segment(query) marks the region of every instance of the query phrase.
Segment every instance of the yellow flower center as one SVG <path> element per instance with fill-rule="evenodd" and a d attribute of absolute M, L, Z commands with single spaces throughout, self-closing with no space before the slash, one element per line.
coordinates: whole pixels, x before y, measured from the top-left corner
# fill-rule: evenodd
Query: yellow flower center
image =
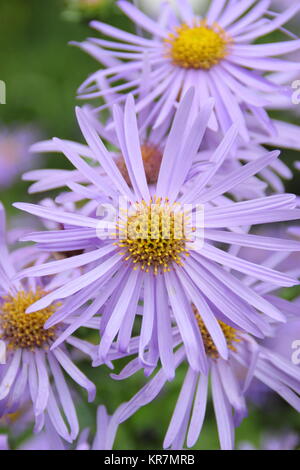
<path fill-rule="evenodd" d="M 201 333 L 206 353 L 210 357 L 214 359 L 219 359 L 219 353 L 198 311 L 194 305 L 192 305 L 193 310 Z M 238 335 L 239 332 L 234 328 L 228 325 L 221 321 L 218 322 L 222 330 L 226 340 L 228 348 L 233 351 L 237 351 L 236 350 L 234 343 L 239 343 L 241 340 Z"/>
<path fill-rule="evenodd" d="M 44 327 L 45 322 L 49 319 L 56 309 L 58 304 L 46 308 L 34 313 L 25 313 L 28 307 L 41 298 L 46 293 L 39 289 L 35 292 L 31 292 L 19 291 L 15 297 L 9 295 L 3 298 L 4 302 L 0 306 L 0 338 L 5 341 L 10 349 L 16 349 L 20 348 L 29 349 L 47 347 L 51 341 L 55 338 L 56 326 L 45 330 Z"/>
<path fill-rule="evenodd" d="M 147 272 L 151 271 L 155 273 L 170 271 L 172 264 L 182 265 L 183 257 L 189 255 L 186 244 L 189 240 L 187 237 L 189 229 L 189 219 L 188 215 L 180 211 L 177 204 L 170 205 L 167 199 L 162 204 L 162 200 L 154 198 L 149 205 L 144 202 L 136 203 L 125 221 L 119 221 L 118 228 L 120 240 L 115 244 L 122 249 L 121 255 L 126 255 L 125 261 L 131 260 L 135 266 Z"/>
<path fill-rule="evenodd" d="M 201 69 L 208 70 L 225 58 L 228 52 L 228 44 L 232 41 L 224 30 L 218 25 L 208 26 L 205 20 L 197 22 L 193 27 L 183 24 L 177 28 L 175 33 L 171 33 L 166 41 L 168 44 L 168 54 L 172 59 L 174 64 L 181 67 L 189 69 Z"/>
<path fill-rule="evenodd" d="M 161 164 L 162 160 L 162 153 L 160 149 L 156 146 L 150 143 L 146 143 L 141 146 L 141 151 L 145 172 L 148 185 L 149 184 L 154 184 L 157 182 Z M 132 186 L 126 165 L 124 158 L 121 155 L 117 160 L 116 164 L 128 185 L 131 187 Z"/>

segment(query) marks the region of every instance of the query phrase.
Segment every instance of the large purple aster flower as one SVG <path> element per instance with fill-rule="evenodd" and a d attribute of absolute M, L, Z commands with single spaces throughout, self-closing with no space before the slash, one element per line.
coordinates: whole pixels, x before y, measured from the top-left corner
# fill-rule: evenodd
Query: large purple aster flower
<path fill-rule="evenodd" d="M 4 210 L 1 204 L 0 209 L 0 361 L 0 417 L 15 412 L 31 401 L 35 420 L 35 429 L 37 433 L 44 427 L 45 415 L 48 417 L 57 433 L 69 442 L 76 438 L 79 428 L 76 412 L 71 393 L 65 378 L 65 373 L 79 385 L 87 390 L 89 401 L 93 400 L 95 395 L 95 387 L 73 362 L 69 352 L 64 344 L 50 352 L 50 347 L 58 336 L 63 324 L 58 324 L 51 328 L 44 330 L 44 324 L 60 306 L 59 302 L 31 314 L 26 314 L 26 309 L 43 297 L 45 293 L 57 288 L 59 282 L 54 278 L 43 279 L 30 278 L 23 282 L 15 280 L 16 268 L 22 268 L 31 264 L 38 266 L 44 257 L 32 247 L 21 248 L 9 254 L 5 241 L 5 223 Z M 67 343 L 77 350 L 94 358 L 93 347 L 87 342 L 75 337 L 69 337 Z"/>
<path fill-rule="evenodd" d="M 205 325 L 212 337 L 221 356 L 227 360 L 228 350 L 226 339 L 214 313 L 217 309 L 226 320 L 242 330 L 260 337 L 268 330 L 267 317 L 284 322 L 284 315 L 271 303 L 239 280 L 237 273 L 243 273 L 278 287 L 293 285 L 299 283 L 294 278 L 271 268 L 244 260 L 237 255 L 240 246 L 249 246 L 274 251 L 292 251 L 299 248 L 299 243 L 248 234 L 250 225 L 300 218 L 299 210 L 295 210 L 295 196 L 289 194 L 266 197 L 236 203 L 225 195 L 234 187 L 246 181 L 277 158 L 279 152 L 271 152 L 225 176 L 223 180 L 215 182 L 215 175 L 234 144 L 238 132 L 232 127 L 210 158 L 211 165 L 198 175 L 193 185 L 182 191 L 210 117 L 211 103 L 206 104 L 196 119 L 192 119 L 193 89 L 182 100 L 166 142 L 156 185 L 148 186 L 144 169 L 132 96 L 127 99 L 124 113 L 115 106 L 115 123 L 119 147 L 125 162 L 130 182 L 130 186 L 107 151 L 87 115 L 81 109 L 77 110 L 78 121 L 91 151 L 109 178 L 109 183 L 81 158 L 74 147 L 56 139 L 55 143 L 74 165 L 93 185 L 88 191 L 81 185 L 73 186 L 75 193 L 82 193 L 98 201 L 103 195 L 110 200 L 109 212 L 115 213 L 117 218 L 108 220 L 36 205 L 19 203 L 15 207 L 62 224 L 68 230 L 50 231 L 33 234 L 30 238 L 41 245 L 54 246 L 57 251 L 73 250 L 78 242 L 94 242 L 94 249 L 89 249 L 78 255 L 25 269 L 17 278 L 46 276 L 81 266 L 82 274 L 46 295 L 29 308 L 30 312 L 47 308 L 59 299 L 69 298 L 63 308 L 53 314 L 45 324 L 51 327 L 72 315 L 73 321 L 52 345 L 53 350 L 86 321 L 101 313 L 99 358 L 105 361 L 115 339 L 120 350 L 127 352 L 136 315 L 142 316 L 139 357 L 143 364 L 155 363 L 160 358 L 167 376 L 171 379 L 175 372 L 171 326 L 176 323 L 192 368 L 197 371 L 207 372 L 208 364 L 201 334 L 191 304 L 195 305 L 201 313 Z M 129 212 L 119 210 L 120 196 L 129 202 Z M 146 354 L 149 344 L 155 344 L 156 356 L 149 359 Z"/>
<path fill-rule="evenodd" d="M 96 72 L 84 82 L 80 89 L 81 96 L 85 98 L 108 97 L 111 93 L 120 100 L 126 97 L 118 92 L 133 90 L 138 95 L 143 87 L 148 92 L 137 101 L 136 110 L 140 111 L 150 102 L 156 101 L 153 113 L 147 119 L 156 126 L 160 125 L 178 103 L 178 97 L 183 96 L 190 86 L 196 86 L 195 114 L 210 95 L 216 99 L 216 108 L 210 120 L 209 126 L 215 130 L 219 127 L 224 133 L 233 123 L 237 123 L 240 134 L 246 142 L 250 138 L 246 120 L 248 114 L 253 115 L 263 128 L 267 125 L 269 133 L 276 133 L 264 108 L 272 104 L 273 96 L 281 93 L 286 95 L 287 107 L 291 101 L 292 92 L 268 79 L 267 73 L 275 71 L 299 71 L 299 63 L 277 56 L 283 56 L 300 48 L 300 41 L 296 39 L 275 43 L 251 44 L 262 37 L 280 28 L 300 10 L 299 2 L 295 2 L 282 13 L 275 15 L 269 9 L 270 1 L 244 0 L 237 5 L 235 0 L 213 0 L 206 14 L 203 18 L 196 15 L 187 1 L 177 0 L 180 17 L 176 17 L 173 10 L 167 4 L 162 8 L 160 17 L 156 23 L 127 1 L 120 0 L 117 5 L 141 28 L 149 33 L 152 37 L 143 37 L 126 32 L 97 21 L 91 22 L 94 28 L 113 39 L 90 39 L 84 42 L 80 46 L 102 63 L 109 57 L 118 61 L 115 65 Z M 125 83 L 117 84 L 120 80 L 125 80 Z"/>

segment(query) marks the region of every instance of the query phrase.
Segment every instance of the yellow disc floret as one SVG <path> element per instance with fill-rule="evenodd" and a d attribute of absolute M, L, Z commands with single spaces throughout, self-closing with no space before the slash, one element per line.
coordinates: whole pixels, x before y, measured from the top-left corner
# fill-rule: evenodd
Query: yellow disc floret
<path fill-rule="evenodd" d="M 178 209 L 176 204 L 171 205 L 166 199 L 163 203 L 160 198 L 154 198 L 149 205 L 144 202 L 135 204 L 132 211 L 124 221 L 120 221 L 118 227 L 120 240 L 115 244 L 123 249 L 121 254 L 126 256 L 124 260 L 131 261 L 135 266 L 147 272 L 151 271 L 155 273 L 170 271 L 172 264 L 182 265 L 183 257 L 189 255 L 186 244 L 189 241 L 187 237 L 189 217 Z"/>
<path fill-rule="evenodd" d="M 205 20 L 197 22 L 191 27 L 184 24 L 177 28 L 175 33 L 171 33 L 166 41 L 168 44 L 168 56 L 171 57 L 174 64 L 183 68 L 190 69 L 201 69 L 208 70 L 225 58 L 228 52 L 228 45 L 231 40 L 222 28 L 218 25 L 208 26 Z"/>
<path fill-rule="evenodd" d="M 194 305 L 192 305 L 193 310 L 201 333 L 206 353 L 210 357 L 214 359 L 219 358 L 219 354 L 217 349 L 198 311 Z M 218 321 L 219 324 L 223 332 L 228 348 L 233 351 L 237 351 L 236 350 L 234 343 L 239 343 L 241 340 L 238 335 L 240 333 L 236 329 L 228 325 L 221 321 Z"/>
<path fill-rule="evenodd" d="M 55 338 L 56 328 L 52 327 L 46 330 L 44 327 L 45 322 L 51 317 L 58 305 L 51 306 L 42 310 L 32 313 L 25 313 L 28 307 L 41 298 L 46 293 L 39 289 L 35 291 L 19 291 L 15 296 L 9 295 L 4 297 L 2 305 L 0 305 L 0 338 L 5 341 L 10 349 L 14 349 L 22 348 L 31 350 L 35 348 L 47 348 L 50 342 Z"/>

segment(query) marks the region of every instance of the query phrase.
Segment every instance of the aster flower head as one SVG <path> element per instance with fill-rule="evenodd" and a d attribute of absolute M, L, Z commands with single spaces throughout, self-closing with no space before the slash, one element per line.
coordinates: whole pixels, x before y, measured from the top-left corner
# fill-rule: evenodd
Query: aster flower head
<path fill-rule="evenodd" d="M 185 446 L 193 447 L 198 440 L 202 430 L 211 390 L 212 399 L 220 444 L 222 450 L 232 450 L 235 446 L 235 429 L 247 415 L 248 391 L 254 380 L 270 391 L 276 393 L 298 412 L 300 412 L 299 387 L 300 372 L 298 367 L 283 356 L 264 345 L 260 345 L 251 335 L 242 332 L 224 323 L 220 322 L 230 349 L 229 358 L 225 360 L 219 356 L 215 345 L 204 325 L 199 312 L 197 312 L 199 327 L 202 331 L 203 340 L 209 359 L 209 369 L 208 374 L 201 374 L 186 365 L 186 355 L 183 347 L 177 348 L 178 344 L 174 340 L 176 367 L 186 367 L 187 371 L 182 386 L 163 444 L 164 448 L 181 449 Z M 166 385 L 168 378 L 162 368 L 149 381 L 123 408 L 120 417 L 121 423 L 128 419 L 142 407 L 154 401 Z M 124 368 L 119 375 L 112 375 L 115 379 L 122 380 L 137 372 L 140 366 L 135 359 Z M 285 445 L 295 444 L 295 439 L 287 440 Z M 269 448 L 277 442 L 272 441 Z"/>
<path fill-rule="evenodd" d="M 9 448 L 8 439 L 7 435 L 3 434 L 1 434 L 0 437 L 0 449 L 1 451 L 8 450 Z"/>
<path fill-rule="evenodd" d="M 261 157 L 267 152 L 263 145 L 271 146 L 275 148 L 288 148 L 299 149 L 298 134 L 298 126 L 273 120 L 272 124 L 276 129 L 276 137 L 271 137 L 266 130 L 261 128 L 254 118 L 248 121 L 251 138 L 251 142 L 246 144 L 237 140 L 216 174 L 215 179 L 223 179 L 225 174 L 237 169 L 243 164 Z M 137 121 L 141 147 L 142 159 L 148 185 L 156 185 L 162 160 L 163 152 L 172 120 L 170 115 L 162 125 L 155 129 L 147 123 L 147 117 L 153 114 L 153 105 L 151 102 L 137 117 Z M 30 171 L 23 175 L 24 180 L 34 182 L 29 188 L 30 194 L 67 187 L 72 190 L 76 187 L 77 194 L 61 193 L 56 197 L 56 202 L 60 204 L 68 203 L 69 207 L 73 204 L 86 197 L 86 188 L 78 191 L 79 187 L 76 183 L 86 186 L 90 182 L 79 170 L 53 170 L 43 169 Z M 292 172 L 282 160 L 276 159 L 268 167 L 258 172 L 257 176 L 250 178 L 247 182 L 232 188 L 229 193 L 236 199 L 240 200 L 263 196 L 271 190 L 281 193 L 285 190 L 282 179 L 291 179 L 293 176 Z M 110 117 L 103 125 L 96 109 L 86 105 L 83 108 L 102 139 L 107 143 L 111 157 L 116 163 L 127 184 L 132 186 L 124 158 L 120 152 L 118 140 L 113 121 Z M 215 149 L 222 142 L 222 134 L 213 132 L 208 129 L 205 133 L 199 152 L 195 156 L 194 161 L 186 178 L 193 184 L 195 177 L 207 167 Z M 94 168 L 98 168 L 99 174 L 109 183 L 106 174 L 88 146 L 71 141 L 65 141 L 83 157 L 93 163 Z M 30 150 L 35 153 L 54 153 L 61 152 L 59 145 L 52 140 L 35 143 Z M 91 203 L 81 210 L 88 216 L 97 206 Z"/>
<path fill-rule="evenodd" d="M 65 378 L 65 373 L 87 391 L 89 400 L 93 400 L 95 393 L 95 387 L 81 371 L 74 364 L 65 344 L 51 353 L 50 348 L 64 324 L 56 325 L 46 330 L 44 325 L 61 305 L 59 301 L 32 314 L 27 314 L 26 310 L 48 292 L 56 288 L 59 283 L 57 279 L 51 278 L 46 279 L 32 278 L 22 282 L 15 280 L 16 270 L 32 264 L 38 265 L 45 260 L 44 254 L 38 253 L 34 247 L 27 247 L 16 250 L 10 254 L 5 241 L 5 218 L 2 204 L 0 210 L 0 342 L 1 361 L 0 368 L 0 416 L 3 417 L 17 413 L 30 403 L 35 420 L 35 429 L 37 433 L 44 427 L 45 417 L 48 417 L 57 433 L 69 442 L 76 438 L 79 430 L 79 426 L 71 392 Z M 93 346 L 87 342 L 74 337 L 69 337 L 68 344 L 93 358 Z"/>
<path fill-rule="evenodd" d="M 124 113 L 117 105 L 114 109 L 114 120 L 120 152 L 124 159 L 131 184 L 127 184 L 116 163 L 111 158 L 90 119 L 82 109 L 76 110 L 79 124 L 93 155 L 99 162 L 108 179 L 102 178 L 96 170 L 80 157 L 78 149 L 64 141 L 56 139 L 55 144 L 90 182 L 89 186 L 73 185 L 74 193 L 110 199 L 109 213 L 118 216 L 109 220 L 42 206 L 18 203 L 16 207 L 41 217 L 64 224 L 69 230 L 40 232 L 26 238 L 39 243 L 39 247 L 53 245 L 57 251 L 64 251 L 79 241 L 92 241 L 95 245 L 79 255 L 25 269 L 18 278 L 52 275 L 75 267 L 83 269 L 80 276 L 46 295 L 29 308 L 28 312 L 47 308 L 59 299 L 68 299 L 64 308 L 52 315 L 45 325 L 50 328 L 74 311 L 74 320 L 52 345 L 53 350 L 86 321 L 95 316 L 100 320 L 101 339 L 98 352 L 100 361 L 107 361 L 110 350 L 115 347 L 127 353 L 130 344 L 135 318 L 140 315 L 142 321 L 138 352 L 139 360 L 146 366 L 155 365 L 160 357 L 168 377 L 173 379 L 175 371 L 172 325 L 176 324 L 192 369 L 207 372 L 208 364 L 202 337 L 192 305 L 196 307 L 221 356 L 226 360 L 229 353 L 225 335 L 218 321 L 222 317 L 225 323 L 259 337 L 263 337 L 270 327 L 265 318 L 270 317 L 277 321 L 285 321 L 280 310 L 240 281 L 235 272 L 246 274 L 280 287 L 297 284 L 297 280 L 286 274 L 239 258 L 238 251 L 240 246 L 252 246 L 259 249 L 291 251 L 299 248 L 299 243 L 248 234 L 250 225 L 299 218 L 299 211 L 295 210 L 295 195 L 277 195 L 237 203 L 225 196 L 233 187 L 246 181 L 278 157 L 279 152 L 271 152 L 227 175 L 222 181 L 214 182 L 214 177 L 234 144 L 237 134 L 236 128 L 231 128 L 213 153 L 207 167 L 199 173 L 192 186 L 185 183 L 211 115 L 212 104 L 209 100 L 195 120 L 192 113 L 194 92 L 191 88 L 181 102 L 163 150 L 163 156 L 156 185 L 148 185 L 144 169 L 133 98 L 128 96 Z M 129 203 L 129 212 L 118 211 L 120 196 Z M 150 349 L 157 352 L 149 358 L 147 353 Z M 221 244 L 230 245 L 223 250 Z M 185 212 L 186 203 L 190 211 Z"/>
<path fill-rule="evenodd" d="M 260 445 L 258 450 L 249 442 L 242 442 L 239 446 L 239 450 L 255 450 L 278 451 L 282 451 L 295 450 L 299 444 L 299 436 L 294 432 L 287 430 L 279 434 L 268 433 L 262 436 Z"/>
<path fill-rule="evenodd" d="M 155 22 L 126 0 L 120 0 L 118 4 L 121 9 L 137 26 L 150 33 L 150 37 L 138 36 L 97 21 L 92 22 L 92 27 L 113 39 L 89 39 L 79 46 L 106 66 L 105 70 L 98 71 L 88 78 L 79 89 L 82 98 L 97 98 L 125 100 L 124 91 L 132 89 L 137 96 L 143 89 L 147 90 L 137 101 L 136 109 L 139 113 L 148 103 L 156 100 L 155 117 L 149 115 L 149 122 L 158 127 L 178 103 L 178 99 L 184 95 L 190 86 L 196 86 L 195 114 L 209 97 L 215 97 L 215 110 L 208 125 L 214 130 L 220 129 L 224 133 L 233 123 L 237 124 L 241 136 L 247 143 L 250 137 L 246 119 L 247 115 L 252 115 L 268 133 L 277 135 L 265 110 L 272 102 L 274 95 L 284 94 L 288 106 L 291 100 L 291 91 L 268 78 L 268 73 L 279 71 L 299 71 L 299 63 L 283 58 L 286 54 L 299 49 L 300 45 L 298 38 L 277 43 L 253 44 L 258 39 L 281 28 L 300 8 L 299 3 L 295 2 L 282 13 L 275 15 L 269 10 L 270 2 L 250 0 L 238 4 L 233 0 L 213 0 L 203 18 L 197 15 L 187 0 L 177 0 L 179 18 L 166 3 L 157 22 Z M 126 82 L 117 85 L 120 80 Z"/>
<path fill-rule="evenodd" d="M 144 111 L 137 116 L 137 121 L 143 164 L 148 185 L 156 185 L 162 160 L 163 151 L 172 119 L 166 119 L 163 125 L 158 129 L 154 129 L 145 123 L 145 117 L 153 112 L 150 104 Z M 26 172 L 22 178 L 27 181 L 35 181 L 29 189 L 31 194 L 47 191 L 60 188 L 67 186 L 72 191 L 75 187 L 79 189 L 78 183 L 81 185 L 87 185 L 90 181 L 80 170 L 53 170 L 43 169 Z M 109 118 L 103 125 L 98 115 L 97 110 L 89 106 L 83 106 L 83 111 L 103 141 L 107 143 L 108 150 L 110 157 L 116 164 L 128 186 L 132 188 L 132 183 L 127 168 L 126 162 L 121 150 L 113 119 Z M 95 155 L 88 145 L 80 144 L 73 141 L 64 141 L 68 144 L 80 155 L 93 164 L 93 166 L 99 173 L 105 183 L 109 184 L 109 179 Z M 62 152 L 59 143 L 54 140 L 40 141 L 31 146 L 30 150 L 35 153 L 53 153 Z M 86 194 L 82 191 L 70 199 L 70 193 L 59 194 L 56 199 L 58 204 L 67 203 L 69 204 L 85 198 Z M 205 164 L 205 161 L 198 153 L 197 158 L 197 170 L 200 171 Z M 89 205 L 90 212 L 96 209 L 97 205 L 93 206 Z M 195 169 L 191 175 L 195 175 Z M 107 198 L 105 202 L 110 202 Z M 100 195 L 98 197 L 100 203 Z"/>

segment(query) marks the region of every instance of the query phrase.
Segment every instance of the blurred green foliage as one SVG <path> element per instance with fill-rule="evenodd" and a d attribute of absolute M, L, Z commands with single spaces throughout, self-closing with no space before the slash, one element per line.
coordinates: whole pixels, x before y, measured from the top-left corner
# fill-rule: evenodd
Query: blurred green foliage
<path fill-rule="evenodd" d="M 7 83 L 7 104 L 1 107 L 2 114 L 1 121 L 6 124 L 35 123 L 41 131 L 44 138 L 55 136 L 77 140 L 81 138 L 74 116 L 73 110 L 76 103 L 76 89 L 83 80 L 98 67 L 96 62 L 78 49 L 67 44 L 71 40 L 79 41 L 92 34 L 87 23 L 91 16 L 91 10 L 82 13 L 77 2 L 71 2 L 67 5 L 63 0 L 0 0 L 0 46 L 1 79 Z M 181 369 L 176 380 L 167 386 L 165 390 L 155 402 L 140 411 L 120 428 L 115 448 L 124 449 L 161 449 L 161 444 L 177 398 L 185 371 Z M 145 383 L 145 379 L 140 373 L 126 382 L 115 382 L 109 378 L 109 370 L 105 367 L 91 369 L 88 362 L 83 361 L 81 365 L 83 370 L 97 384 L 98 390 L 96 402 L 87 405 L 85 394 L 78 401 L 78 410 L 82 427 L 89 427 L 95 431 L 95 418 L 97 405 L 103 402 L 111 413 L 122 402 L 129 399 Z M 300 431 L 300 423 L 296 413 L 292 412 L 283 402 L 270 395 L 262 409 L 254 405 L 250 406 L 249 417 L 237 431 L 238 441 L 250 441 L 258 445 L 261 434 L 266 431 L 277 433 L 291 427 Z M 105 0 L 105 5 L 92 11 L 99 19 L 129 29 L 129 23 L 111 1 Z M 197 449 L 218 449 L 218 442 L 212 409 L 211 405 Z M 34 200 L 26 194 L 27 184 L 19 182 L 10 190 L 1 192 L 0 199 L 4 201 L 10 215 L 17 215 L 11 208 L 11 204 L 17 200 Z M 56 155 L 50 157 L 40 156 L 40 166 L 63 167 L 67 166 L 66 159 Z M 294 152 L 287 152 L 285 157 L 291 165 L 296 156 Z M 298 191 L 296 179 L 288 185 L 288 190 Z"/>

